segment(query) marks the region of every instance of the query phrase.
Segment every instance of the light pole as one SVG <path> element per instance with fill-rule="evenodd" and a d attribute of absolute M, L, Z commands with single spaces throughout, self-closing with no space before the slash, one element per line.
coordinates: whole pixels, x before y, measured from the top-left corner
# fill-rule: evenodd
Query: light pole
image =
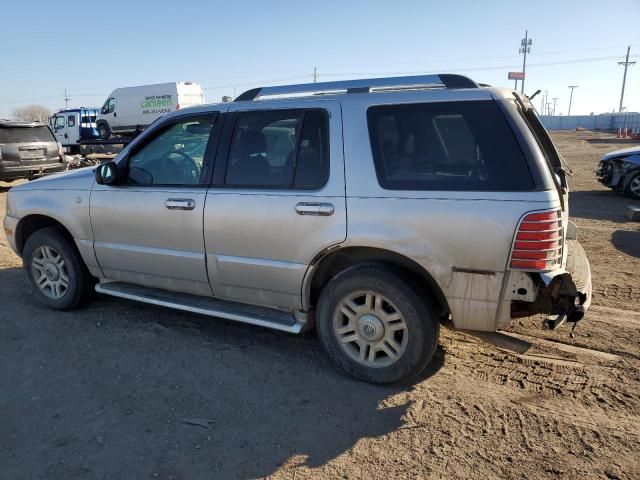
<path fill-rule="evenodd" d="M 571 112 L 572 100 L 573 93 L 574 89 L 578 87 L 578 85 L 570 85 L 567 87 L 571 89 L 570 95 L 570 99 L 569 103 L 567 116 L 569 116 Z"/>
<path fill-rule="evenodd" d="M 619 112 L 623 112 L 623 103 L 626 83 L 627 71 L 629 65 L 635 65 L 636 61 L 630 62 L 629 60 L 630 46 L 628 46 L 626 56 L 625 62 L 618 62 L 618 64 L 624 66 L 624 71 L 622 87 L 620 99 Z"/>
<path fill-rule="evenodd" d="M 522 70 L 523 76 L 521 83 L 521 93 L 524 94 L 524 89 L 525 79 L 524 77 L 526 73 L 526 57 L 529 52 L 530 54 L 530 49 L 532 41 L 528 36 L 528 29 L 525 32 L 525 38 L 521 40 L 521 46 L 518 52 L 524 55 L 523 60 L 523 66 Z"/>

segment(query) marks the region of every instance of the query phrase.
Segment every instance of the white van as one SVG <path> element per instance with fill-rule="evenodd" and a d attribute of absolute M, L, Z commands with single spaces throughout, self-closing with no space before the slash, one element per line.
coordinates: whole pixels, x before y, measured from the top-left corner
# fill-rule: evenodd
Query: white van
<path fill-rule="evenodd" d="M 202 88 L 198 83 L 190 82 L 175 82 L 169 83 L 120 88 L 113 91 L 106 100 L 98 116 L 96 123 L 101 139 L 108 139 L 113 133 L 122 134 L 129 134 L 138 133 L 164 114 L 186 107 L 204 104 L 204 97 Z"/>

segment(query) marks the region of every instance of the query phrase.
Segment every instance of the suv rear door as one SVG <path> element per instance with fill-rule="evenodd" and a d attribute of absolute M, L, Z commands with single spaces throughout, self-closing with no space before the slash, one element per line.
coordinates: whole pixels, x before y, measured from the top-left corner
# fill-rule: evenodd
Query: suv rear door
<path fill-rule="evenodd" d="M 301 290 L 304 276 L 310 263 L 322 251 L 345 240 L 347 223 L 346 216 L 343 143 L 340 104 L 333 101 L 314 101 L 295 108 L 284 102 L 270 103 L 268 108 L 246 103 L 232 104 L 214 169 L 214 181 L 208 192 L 204 215 L 204 229 L 208 274 L 214 295 L 222 298 L 289 309 L 302 309 Z"/>

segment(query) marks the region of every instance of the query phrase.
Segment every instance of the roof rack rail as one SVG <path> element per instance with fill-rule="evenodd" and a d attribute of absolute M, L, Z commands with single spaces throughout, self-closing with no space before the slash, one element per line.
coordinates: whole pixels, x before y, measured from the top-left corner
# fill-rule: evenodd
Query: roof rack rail
<path fill-rule="evenodd" d="M 246 91 L 237 97 L 234 101 L 250 101 L 259 99 L 260 97 L 309 93 L 323 94 L 332 93 L 367 93 L 373 90 L 386 90 L 432 88 L 460 89 L 465 88 L 478 88 L 478 84 L 467 77 L 455 74 L 436 74 L 430 75 L 378 78 L 338 81 L 264 87 L 255 88 Z"/>

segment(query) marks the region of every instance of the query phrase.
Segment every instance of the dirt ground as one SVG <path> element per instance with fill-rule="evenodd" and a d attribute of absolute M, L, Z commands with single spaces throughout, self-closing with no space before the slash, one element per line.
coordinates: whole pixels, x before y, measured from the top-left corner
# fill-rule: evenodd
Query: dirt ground
<path fill-rule="evenodd" d="M 640 478 L 640 224 L 626 221 L 623 208 L 633 202 L 597 184 L 593 172 L 600 154 L 622 147 L 605 134 L 567 132 L 553 135 L 576 175 L 571 179 L 571 215 L 580 228 L 579 237 L 591 260 L 595 295 L 593 306 L 571 340 L 567 326 L 553 333 L 540 330 L 540 318 L 515 321 L 501 334 L 486 336 L 443 329 L 435 363 L 415 386 L 383 388 L 353 381 L 332 369 L 314 336 L 295 337 L 260 329 L 100 296 L 85 309 L 68 313 L 50 312 L 32 302 L 19 262 L 0 235 L 0 479 L 198 479 L 267 478 L 280 479 L 549 478 Z M 0 216 L 4 214 L 7 184 L 0 184 Z"/>

